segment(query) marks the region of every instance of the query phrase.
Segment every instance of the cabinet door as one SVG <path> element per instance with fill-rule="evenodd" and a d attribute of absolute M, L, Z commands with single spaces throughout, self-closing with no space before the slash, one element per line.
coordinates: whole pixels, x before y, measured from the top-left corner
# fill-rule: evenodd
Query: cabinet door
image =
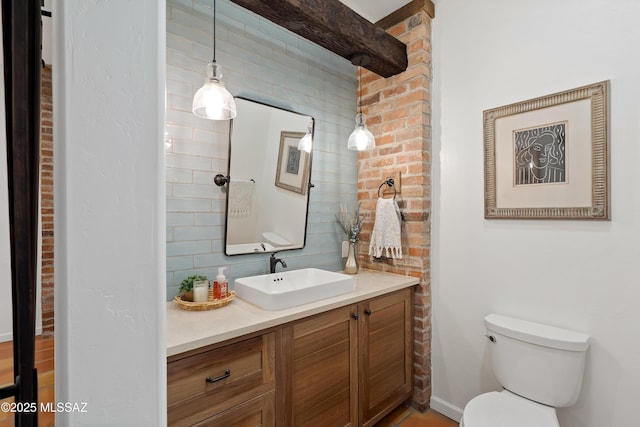
<path fill-rule="evenodd" d="M 330 311 L 295 323 L 286 325 L 283 329 L 282 362 L 282 383 L 285 390 L 279 395 L 281 411 L 278 425 L 299 427 L 314 426 L 331 427 L 356 426 L 358 414 L 357 409 L 357 327 L 355 306 L 349 306 Z"/>
<path fill-rule="evenodd" d="M 360 379 L 359 386 L 361 424 L 365 426 L 372 425 L 410 396 L 412 389 L 412 349 L 413 345 L 412 330 L 412 289 L 406 289 L 363 302 L 359 306 L 361 317 L 359 324 Z"/>

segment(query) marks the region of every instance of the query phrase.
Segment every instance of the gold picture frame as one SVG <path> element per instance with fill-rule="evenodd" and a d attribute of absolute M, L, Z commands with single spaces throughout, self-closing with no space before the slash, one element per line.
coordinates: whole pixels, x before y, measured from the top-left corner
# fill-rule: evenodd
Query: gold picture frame
<path fill-rule="evenodd" d="M 294 132 L 282 131 L 281 133 L 277 167 L 275 181 L 276 186 L 302 195 L 306 194 L 309 184 L 310 153 L 304 151 L 298 150 L 298 143 L 305 133 L 301 132 Z"/>
<path fill-rule="evenodd" d="M 483 111 L 485 219 L 609 219 L 608 168 L 608 80 L 597 83 L 525 101 Z"/>

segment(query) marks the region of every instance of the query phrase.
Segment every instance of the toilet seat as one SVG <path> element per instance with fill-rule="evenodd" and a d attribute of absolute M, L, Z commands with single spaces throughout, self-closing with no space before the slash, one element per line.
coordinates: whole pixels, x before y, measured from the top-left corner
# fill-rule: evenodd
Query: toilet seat
<path fill-rule="evenodd" d="M 531 401 L 505 390 L 501 392 L 491 392 L 480 395 L 472 399 L 464 408 L 462 421 L 459 427 L 559 427 L 555 408 L 544 405 Z"/>

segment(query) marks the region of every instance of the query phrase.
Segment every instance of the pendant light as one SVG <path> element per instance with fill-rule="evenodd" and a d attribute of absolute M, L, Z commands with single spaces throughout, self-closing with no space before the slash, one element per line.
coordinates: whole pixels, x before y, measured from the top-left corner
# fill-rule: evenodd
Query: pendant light
<path fill-rule="evenodd" d="M 309 153 L 311 153 L 313 143 L 312 134 L 312 121 L 308 126 L 307 132 L 300 140 L 298 144 L 298 150 L 303 151 Z"/>
<path fill-rule="evenodd" d="M 375 139 L 372 133 L 367 129 L 365 116 L 362 112 L 362 104 L 361 100 L 362 90 L 362 80 L 361 75 L 363 66 L 367 65 L 370 61 L 370 56 L 365 53 L 358 53 L 353 56 L 351 60 L 352 64 L 359 67 L 359 91 L 358 102 L 359 112 L 357 113 L 355 121 L 356 125 L 348 140 L 348 144 L 347 149 L 352 150 L 363 151 L 375 148 Z"/>
<path fill-rule="evenodd" d="M 236 117 L 236 105 L 233 97 L 224 86 L 222 79 L 222 67 L 216 63 L 216 0 L 213 0 L 213 59 L 207 66 L 207 77 L 204 84 L 196 93 L 193 98 L 192 111 L 194 115 L 201 118 L 213 120 L 228 120 Z"/>

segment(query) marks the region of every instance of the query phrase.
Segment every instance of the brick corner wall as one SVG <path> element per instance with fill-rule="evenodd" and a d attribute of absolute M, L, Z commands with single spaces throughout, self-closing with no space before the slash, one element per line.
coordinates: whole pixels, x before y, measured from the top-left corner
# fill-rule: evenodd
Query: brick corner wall
<path fill-rule="evenodd" d="M 414 389 L 412 405 L 422 411 L 428 409 L 431 395 L 431 285 L 430 277 L 431 169 L 431 16 L 423 9 L 386 30 L 407 45 L 408 67 L 404 72 L 386 79 L 362 69 L 362 98 L 363 112 L 367 118 L 367 125 L 376 138 L 376 149 L 358 154 L 358 199 L 361 205 L 361 212 L 366 218 L 366 223 L 360 236 L 359 248 L 359 263 L 364 268 L 417 277 L 421 281 L 415 289 L 414 322 Z M 405 217 L 402 227 L 403 258 L 374 260 L 368 255 L 369 245 L 375 217 L 375 211 L 379 188 L 386 178 L 397 172 L 401 174 L 401 191 L 397 196 L 398 204 Z"/>

